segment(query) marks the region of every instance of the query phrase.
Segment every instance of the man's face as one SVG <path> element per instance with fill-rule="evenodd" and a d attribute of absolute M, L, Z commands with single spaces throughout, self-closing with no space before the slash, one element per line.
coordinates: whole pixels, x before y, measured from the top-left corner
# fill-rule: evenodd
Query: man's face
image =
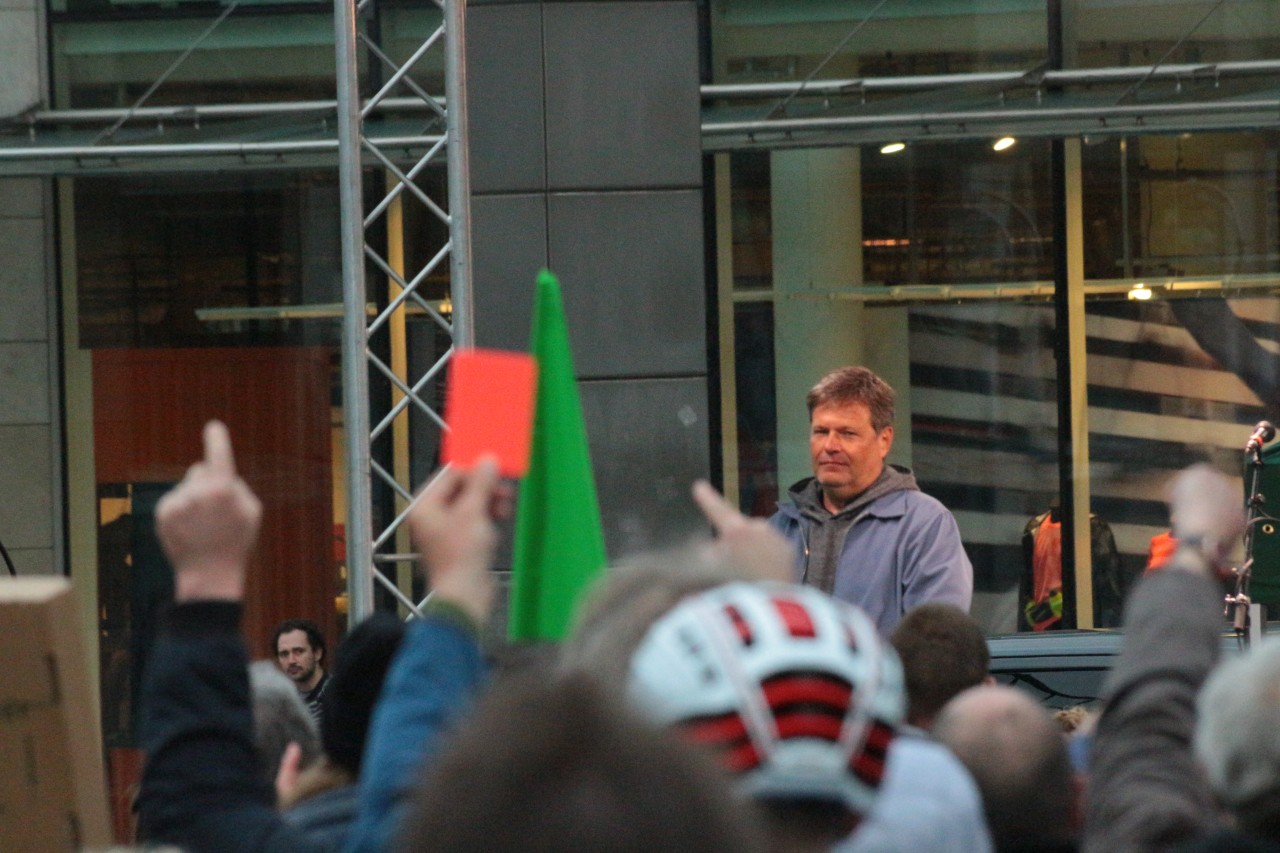
<path fill-rule="evenodd" d="M 315 678 L 319 661 L 316 651 L 311 646 L 305 631 L 298 629 L 281 634 L 277 640 L 277 663 L 281 670 L 298 685 L 309 685 Z"/>
<path fill-rule="evenodd" d="M 837 511 L 874 482 L 883 469 L 885 459 L 892 445 L 893 427 L 888 426 L 878 432 L 872 427 L 869 408 L 861 402 L 823 404 L 815 408 L 811 417 L 810 448 L 814 476 L 822 488 L 827 509 Z"/>

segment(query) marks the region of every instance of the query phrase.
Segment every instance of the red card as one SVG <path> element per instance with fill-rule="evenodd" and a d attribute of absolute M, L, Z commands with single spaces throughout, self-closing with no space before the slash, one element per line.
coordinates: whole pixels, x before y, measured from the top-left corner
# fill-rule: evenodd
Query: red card
<path fill-rule="evenodd" d="M 526 353 L 480 349 L 466 349 L 454 353 L 450 363 L 445 405 L 445 419 L 450 428 L 444 433 L 442 450 L 444 462 L 464 468 L 472 467 L 482 456 L 491 455 L 496 458 L 502 477 L 514 478 L 522 476 L 528 467 L 532 432 L 537 368 L 534 358 Z"/>

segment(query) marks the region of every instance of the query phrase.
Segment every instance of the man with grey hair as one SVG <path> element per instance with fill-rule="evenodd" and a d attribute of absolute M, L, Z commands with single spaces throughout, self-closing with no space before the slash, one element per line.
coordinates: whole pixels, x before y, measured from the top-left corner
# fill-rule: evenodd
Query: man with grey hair
<path fill-rule="evenodd" d="M 886 382 L 866 367 L 842 367 L 824 376 L 806 395 L 810 419 L 809 446 L 813 475 L 794 484 L 770 521 L 794 546 L 797 559 L 796 579 L 858 606 L 871 616 L 882 636 L 887 636 L 904 613 L 925 601 L 943 601 L 968 612 L 972 597 L 973 569 L 962 545 L 956 520 L 940 502 L 920 491 L 911 470 L 884 462 L 893 444 L 894 391 Z"/>
<path fill-rule="evenodd" d="M 1213 793 L 1235 818 L 1236 830 L 1224 830 L 1196 844 L 1198 850 L 1280 849 L 1280 667 L 1280 641 L 1267 641 L 1251 652 L 1221 665 L 1209 678 L 1197 702 L 1198 718 L 1194 740 L 1195 753 L 1204 767 Z M 1273 844 L 1265 847 L 1257 842 L 1263 839 Z"/>
<path fill-rule="evenodd" d="M 275 786 L 280 765 L 290 744 L 295 744 L 301 753 L 297 765 L 304 768 L 320 756 L 320 742 L 317 727 L 293 682 L 270 661 L 255 661 L 249 665 L 249 678 L 253 709 L 254 741 L 262 769 L 264 782 Z"/>

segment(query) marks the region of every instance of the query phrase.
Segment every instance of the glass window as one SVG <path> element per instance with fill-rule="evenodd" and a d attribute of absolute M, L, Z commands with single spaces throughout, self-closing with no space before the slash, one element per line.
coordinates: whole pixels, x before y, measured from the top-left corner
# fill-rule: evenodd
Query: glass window
<path fill-rule="evenodd" d="M 1089 301 L 1086 311 L 1092 510 L 1111 524 L 1120 557 L 1119 583 L 1130 583 L 1147 565 L 1153 538 L 1169 530 L 1164 490 L 1178 468 L 1203 460 L 1242 478 L 1242 495 L 1247 485 L 1244 446 L 1256 421 L 1275 417 L 1280 374 L 1276 343 L 1280 312 L 1277 240 L 1280 224 L 1276 193 L 1280 138 L 1274 132 L 1129 138 L 1085 147 L 1084 192 L 1087 270 L 1101 292 Z M 1266 521 L 1255 526 L 1255 599 L 1280 604 L 1280 552 L 1272 549 L 1273 526 Z M 1272 516 L 1280 500 L 1262 506 Z M 1112 594 L 1105 586 L 1095 597 Z"/>
<path fill-rule="evenodd" d="M 50 20 L 55 106 L 62 108 L 130 108 L 145 95 L 146 106 L 199 105 L 335 99 L 336 87 L 333 13 L 330 4 L 303 5 L 281 13 L 277 4 L 266 2 L 240 4 L 224 16 L 226 8 L 202 1 L 191 3 L 68 1 L 53 5 Z M 384 3 L 375 22 L 383 50 L 395 63 L 403 63 L 441 23 L 437 7 L 425 9 Z M 430 51 L 413 67 L 412 80 L 436 96 L 444 91 L 441 51 Z M 240 129 L 255 134 L 288 122 L 312 121 L 332 132 L 332 116 L 276 116 L 262 116 Z M 358 51 L 362 79 L 372 85 L 394 72 L 371 50 Z M 181 142 L 177 134 L 153 141 Z M 184 127 L 188 122 L 169 122 L 174 127 Z"/>
<path fill-rule="evenodd" d="M 335 644 L 345 621 L 345 495 L 339 340 L 342 296 L 337 176 L 331 171 L 295 171 L 81 178 L 69 185 L 75 259 L 68 265 L 75 346 L 91 353 L 85 375 L 69 373 L 67 383 L 91 385 L 91 411 L 74 412 L 67 425 L 76 446 L 91 446 L 97 497 L 96 522 L 101 612 L 104 725 L 112 747 L 132 745 L 132 706 L 157 613 L 172 594 L 170 573 L 154 536 L 153 506 L 201 453 L 201 427 L 211 417 L 226 422 L 234 439 L 238 468 L 264 504 L 264 520 L 246 595 L 245 634 L 254 656 L 268 656 L 271 629 L 285 618 L 311 618 Z M 385 364 L 403 357 L 411 374 L 419 377 L 451 343 L 427 314 L 416 306 L 405 312 L 402 338 L 370 341 Z M 408 269 L 420 269 L 446 236 L 439 218 L 411 200 L 372 239 L 395 244 Z M 439 431 L 411 412 L 396 419 L 371 448 L 384 471 L 410 464 L 399 449 L 432 468 Z M 449 290 L 446 264 L 421 284 L 419 295 L 439 305 Z M 388 275 L 370 265 L 366 278 L 369 301 L 385 305 L 389 297 Z M 398 511 L 389 489 L 374 481 L 374 516 L 383 519 Z M 419 182 L 440 197 L 442 170 L 422 172 Z M 438 403 L 444 390 L 434 381 L 419 392 Z M 372 194 L 384 177 L 370 170 L 363 179 Z"/>
<path fill-rule="evenodd" d="M 67 378 L 92 385 L 92 411 L 75 413 L 67 428 L 75 433 L 91 432 L 96 483 L 104 727 L 111 747 L 132 746 L 132 703 L 160 608 L 172 594 L 170 572 L 154 536 L 153 511 L 158 499 L 200 454 L 201 426 L 210 417 L 226 421 L 235 441 L 238 467 L 264 502 L 264 524 L 246 599 L 246 636 L 255 655 L 266 656 L 272 627 L 285 618 L 312 618 L 336 641 L 341 621 L 342 505 L 335 469 L 340 471 L 341 419 L 337 393 L 337 324 L 335 319 L 293 319 L 275 312 L 305 304 L 340 301 L 336 180 L 327 174 L 246 172 L 236 175 L 162 176 L 81 179 L 73 185 L 78 346 L 91 352 L 91 375 Z"/>
<path fill-rule="evenodd" d="M 1277 39 L 1280 35 L 1280 9 L 1266 0 L 1250 0 L 1213 5 L 1182 2 L 1178 0 L 1075 0 L 1066 21 L 1074 56 L 1069 67 L 1148 66 L 1158 64 L 1199 64 L 1266 59 L 1277 56 Z M 1211 79 L 1183 79 L 1182 86 L 1214 86 Z M 1171 88 L 1175 83 L 1165 83 L 1163 88 Z"/>
<path fill-rule="evenodd" d="M 244 172 L 239 174 L 190 176 L 141 176 L 129 179 L 87 178 L 76 181 L 76 220 L 80 341 L 87 348 L 337 344 L 337 325 L 267 312 L 259 320 L 248 310 L 236 314 L 225 309 L 282 309 L 292 306 L 342 303 L 337 228 L 338 188 L 333 174 Z"/>
<path fill-rule="evenodd" d="M 807 474 L 803 394 L 825 368 L 861 360 L 896 386 L 901 410 L 891 461 L 912 466 L 922 486 L 955 513 L 977 574 L 976 612 L 991 631 L 1025 630 L 1036 535 L 1058 499 L 1058 387 L 1048 143 L 1022 143 L 998 156 L 985 143 L 913 144 L 891 157 L 872 148 L 742 153 L 732 156 L 735 435 L 740 506 L 766 516 L 793 481 Z M 1152 136 L 1082 141 L 1080 171 L 1067 177 L 1081 194 L 1085 356 L 1071 367 L 1087 388 L 1088 444 L 1073 449 L 1088 471 L 1077 487 L 1088 493 L 1093 625 L 1117 626 L 1124 596 L 1147 565 L 1153 539 L 1169 529 L 1164 492 L 1180 468 L 1204 460 L 1241 478 L 1241 495 L 1251 492 L 1253 470 L 1242 451 L 1255 423 L 1276 416 L 1280 388 L 1279 207 L 1280 134 L 1251 132 Z M 1280 498 L 1268 503 L 1266 483 L 1280 495 L 1280 452 L 1268 447 L 1257 470 L 1260 518 L 1241 561 L 1252 558 L 1254 600 L 1280 605 Z"/>
<path fill-rule="evenodd" d="M 1056 402 L 1050 208 L 1047 143 L 1029 143 L 998 153 L 985 143 L 912 145 L 896 156 L 868 148 L 735 154 L 730 158 L 733 226 L 735 425 L 740 507 L 753 514 L 768 515 L 793 482 L 810 473 L 804 395 L 821 374 L 844 363 L 865 363 L 894 385 L 899 400 L 892 461 L 912 468 L 924 490 L 943 501 L 957 517 L 966 548 L 977 571 L 975 612 L 992 631 L 1014 631 L 1020 585 L 1028 571 L 1023 539 L 1029 521 L 1047 508 L 1058 492 Z"/>
<path fill-rule="evenodd" d="M 821 79 L 866 76 L 895 77 L 998 70 L 1020 70 L 1037 66 L 1046 60 L 1047 15 L 1042 0 L 995 3 L 949 4 L 878 3 L 873 0 L 821 0 L 817 2 L 730 0 L 711 5 L 714 77 L 716 83 L 770 82 L 804 79 L 822 64 Z"/>

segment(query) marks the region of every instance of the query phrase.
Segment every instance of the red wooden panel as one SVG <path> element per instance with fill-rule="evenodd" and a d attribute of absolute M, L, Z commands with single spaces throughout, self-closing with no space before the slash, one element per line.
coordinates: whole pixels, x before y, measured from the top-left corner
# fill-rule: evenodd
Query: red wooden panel
<path fill-rule="evenodd" d="M 303 617 L 317 620 L 334 646 L 336 626 L 333 597 L 339 590 L 333 559 L 332 463 L 330 433 L 330 350 L 322 348 L 234 348 L 99 350 L 93 352 L 95 457 L 98 483 L 177 482 L 189 464 L 202 455 L 201 430 L 209 418 L 223 419 L 231 432 L 239 471 L 264 503 L 263 527 L 246 586 L 245 635 L 254 656 L 269 656 L 269 632 L 284 618 Z"/>

